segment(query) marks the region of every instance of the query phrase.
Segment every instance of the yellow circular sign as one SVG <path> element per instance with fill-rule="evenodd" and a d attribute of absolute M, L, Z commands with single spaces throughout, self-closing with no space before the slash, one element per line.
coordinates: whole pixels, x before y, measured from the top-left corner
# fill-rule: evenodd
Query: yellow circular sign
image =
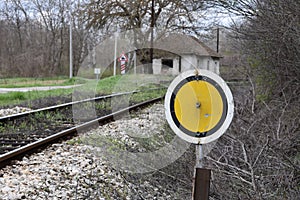
<path fill-rule="evenodd" d="M 225 82 L 220 77 L 213 73 L 205 70 L 200 70 L 200 74 L 198 74 L 193 70 L 184 73 L 174 79 L 168 89 L 165 100 L 166 114 L 168 121 L 175 133 L 176 133 L 184 139 L 193 143 L 207 143 L 217 138 L 225 132 L 224 128 L 227 129 L 232 119 L 233 113 L 233 100 L 231 92 Z"/>
<path fill-rule="evenodd" d="M 222 97 L 216 88 L 210 83 L 200 80 L 202 81 L 192 81 L 185 84 L 181 87 L 177 93 L 175 100 L 174 110 L 177 118 L 180 124 L 188 130 L 192 132 L 197 132 L 202 133 L 207 132 L 217 125 L 221 118 L 223 111 Z"/>

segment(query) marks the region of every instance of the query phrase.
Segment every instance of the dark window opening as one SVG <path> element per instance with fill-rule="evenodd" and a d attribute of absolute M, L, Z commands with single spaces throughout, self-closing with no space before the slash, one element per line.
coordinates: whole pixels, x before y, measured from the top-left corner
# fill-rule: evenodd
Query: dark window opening
<path fill-rule="evenodd" d="M 173 60 L 171 59 L 162 59 L 162 67 L 165 68 L 173 68 Z"/>

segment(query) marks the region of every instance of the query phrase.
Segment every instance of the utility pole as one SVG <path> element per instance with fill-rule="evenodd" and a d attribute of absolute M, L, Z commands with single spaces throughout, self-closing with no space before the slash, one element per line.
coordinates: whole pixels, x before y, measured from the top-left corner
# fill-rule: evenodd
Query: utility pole
<path fill-rule="evenodd" d="M 152 73 L 153 69 L 153 39 L 155 20 L 155 12 L 154 8 L 155 4 L 155 0 L 152 0 L 151 13 L 151 22 L 150 26 L 151 30 L 151 36 L 150 51 L 150 61 L 151 65 L 150 68 L 152 68 L 148 70 L 148 73 Z"/>
<path fill-rule="evenodd" d="M 73 76 L 73 55 L 72 40 L 72 21 L 71 10 L 71 6 L 70 4 L 69 11 L 69 34 L 70 32 L 69 38 L 70 42 L 69 47 L 69 78 L 71 79 Z"/>
<path fill-rule="evenodd" d="M 217 31 L 217 53 L 219 53 L 219 31 L 220 31 L 218 26 Z"/>

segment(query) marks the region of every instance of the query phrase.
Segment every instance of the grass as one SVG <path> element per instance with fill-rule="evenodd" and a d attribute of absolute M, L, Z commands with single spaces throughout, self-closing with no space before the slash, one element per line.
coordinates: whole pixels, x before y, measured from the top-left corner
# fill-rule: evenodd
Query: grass
<path fill-rule="evenodd" d="M 82 80 L 74 78 L 70 79 L 66 77 L 50 77 L 48 78 L 8 78 L 0 79 L 0 87 L 3 88 L 15 88 L 30 87 L 49 86 L 61 86 L 72 85 L 76 82 L 81 82 L 81 84 L 84 83 L 84 80 Z"/>
<path fill-rule="evenodd" d="M 134 102 L 140 102 L 154 98 L 163 96 L 166 92 L 166 89 L 159 89 L 157 90 L 151 90 L 141 93 L 137 93 L 132 95 L 131 97 L 131 101 Z"/>
<path fill-rule="evenodd" d="M 154 88 L 160 87 L 159 81 L 164 80 L 171 80 L 172 77 L 165 77 L 153 75 L 146 75 L 140 74 L 142 75 L 130 75 L 120 76 L 122 75 L 113 76 L 102 79 L 97 82 L 97 80 L 91 80 L 82 86 L 83 87 L 76 88 L 76 91 L 81 92 L 83 93 L 88 92 L 95 94 L 108 94 L 122 92 L 135 91 Z"/>
<path fill-rule="evenodd" d="M 81 84 L 83 85 L 74 89 L 58 89 L 46 91 L 13 92 L 6 93 L 0 94 L 0 106 L 2 107 L 21 104 L 27 102 L 27 104 L 31 105 L 31 101 L 35 100 L 49 97 L 64 96 L 69 96 L 76 92 L 93 95 L 102 94 L 110 94 L 120 92 L 134 91 L 147 89 L 156 88 L 161 85 L 158 84 L 160 80 L 170 79 L 170 77 L 164 77 L 152 75 L 128 75 L 124 76 L 118 75 L 105 78 L 98 81 L 94 79 L 89 79 L 77 78 L 67 79 L 59 77 L 57 78 L 50 78 L 36 79 L 24 78 L 2 79 L 0 81 L 0 87 L 27 87 L 44 85 L 68 85 Z M 141 96 L 135 94 L 136 101 L 140 101 L 146 98 L 156 97 L 165 91 L 156 92 L 158 91 L 153 91 Z"/>
<path fill-rule="evenodd" d="M 19 92 L 12 92 L 1 94 L 0 95 L 0 106 L 7 106 L 16 105 L 28 102 L 29 106 L 31 103 L 31 101 L 47 97 L 60 96 L 65 96 L 72 93 L 73 89 L 55 89 L 57 90 L 43 91 L 39 91 Z"/>
<path fill-rule="evenodd" d="M 0 94 L 0 101 L 7 101 L 7 102 L 15 100 L 18 101 L 24 100 L 26 99 L 26 95 L 22 92 L 13 92 L 3 95 Z"/>
<path fill-rule="evenodd" d="M 117 76 L 113 76 L 99 80 L 95 89 L 96 89 L 96 93 L 104 93 L 108 94 L 113 92 L 113 89 L 114 87 L 118 82 L 121 78 L 121 76 L 119 75 Z"/>
<path fill-rule="evenodd" d="M 80 78 L 71 78 L 71 79 L 64 77 L 52 77 L 48 78 L 12 78 L 0 79 L 0 88 L 16 88 L 29 87 L 50 86 L 64 86 L 78 84 L 85 84 L 88 80 Z M 62 96 L 66 96 L 72 94 L 73 89 L 55 89 L 57 90 L 41 91 L 16 92 L 12 92 L 0 94 L 0 106 L 8 106 L 21 104 L 27 102 L 31 106 L 31 101 L 48 97 Z"/>

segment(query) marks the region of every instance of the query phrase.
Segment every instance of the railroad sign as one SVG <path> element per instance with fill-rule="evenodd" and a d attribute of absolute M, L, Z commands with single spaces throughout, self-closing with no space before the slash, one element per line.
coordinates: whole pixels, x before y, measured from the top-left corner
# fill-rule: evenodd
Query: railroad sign
<path fill-rule="evenodd" d="M 190 70 L 182 73 L 173 80 L 168 89 L 165 98 L 165 112 L 168 123 L 174 132 L 183 139 L 189 142 L 197 144 L 205 144 L 217 139 L 226 131 L 232 121 L 234 110 L 233 96 L 229 88 L 224 80 L 213 72 L 201 69 L 196 70 Z"/>
<path fill-rule="evenodd" d="M 125 74 L 126 65 L 125 64 L 128 60 L 128 58 L 124 52 L 120 55 L 119 60 L 121 63 L 121 74 Z"/>
<path fill-rule="evenodd" d="M 94 74 L 100 74 L 101 73 L 101 69 L 99 68 L 94 68 Z"/>
<path fill-rule="evenodd" d="M 94 68 L 94 74 L 96 75 L 96 79 L 99 80 L 99 76 L 101 72 L 101 69 L 99 68 Z"/>

